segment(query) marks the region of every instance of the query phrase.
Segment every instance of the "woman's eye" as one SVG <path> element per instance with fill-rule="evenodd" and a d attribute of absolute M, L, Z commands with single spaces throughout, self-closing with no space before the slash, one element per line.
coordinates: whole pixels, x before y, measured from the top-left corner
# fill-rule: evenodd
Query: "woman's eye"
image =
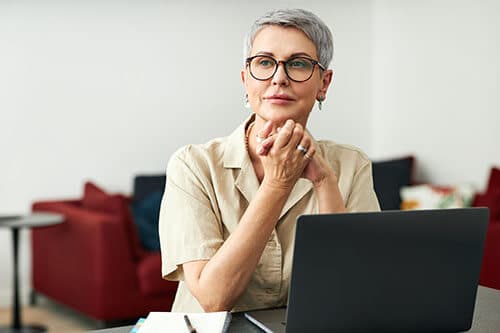
<path fill-rule="evenodd" d="M 290 62 L 289 66 L 293 68 L 307 68 L 308 66 L 306 61 L 300 60 L 295 60 L 291 62 Z"/>
<path fill-rule="evenodd" d="M 260 62 L 259 60 L 259 65 L 262 66 L 267 67 L 272 65 L 272 62 L 269 60 L 261 60 Z"/>

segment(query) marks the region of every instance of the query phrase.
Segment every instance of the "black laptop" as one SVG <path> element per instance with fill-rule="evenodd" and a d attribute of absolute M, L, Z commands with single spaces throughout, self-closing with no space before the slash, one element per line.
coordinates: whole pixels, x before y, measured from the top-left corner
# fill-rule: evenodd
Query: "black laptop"
<path fill-rule="evenodd" d="M 288 307 L 284 309 L 254 311 L 244 314 L 247 318 L 269 332 L 457 332 L 470 330 L 472 322 L 488 218 L 488 208 L 465 208 L 457 209 L 398 211 L 299 216 L 297 223 L 292 275 L 289 293 Z"/>

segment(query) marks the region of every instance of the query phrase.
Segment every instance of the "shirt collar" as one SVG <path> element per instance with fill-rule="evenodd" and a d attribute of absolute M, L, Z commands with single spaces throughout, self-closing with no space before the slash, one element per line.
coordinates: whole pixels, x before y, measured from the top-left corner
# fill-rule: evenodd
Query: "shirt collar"
<path fill-rule="evenodd" d="M 228 138 L 225 150 L 224 149 L 223 164 L 224 168 L 237 168 L 241 169 L 245 163 L 245 159 L 249 159 L 246 144 L 245 132 L 247 125 L 254 121 L 255 117 L 255 114 L 252 114 L 239 126 L 233 131 Z"/>

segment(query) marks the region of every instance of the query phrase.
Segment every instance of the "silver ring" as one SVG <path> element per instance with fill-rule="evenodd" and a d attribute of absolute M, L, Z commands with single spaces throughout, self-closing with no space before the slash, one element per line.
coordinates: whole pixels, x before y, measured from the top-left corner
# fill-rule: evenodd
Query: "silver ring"
<path fill-rule="evenodd" d="M 299 144 L 298 146 L 297 144 L 297 150 L 301 151 L 303 154 L 306 154 L 308 150 L 303 146 Z"/>

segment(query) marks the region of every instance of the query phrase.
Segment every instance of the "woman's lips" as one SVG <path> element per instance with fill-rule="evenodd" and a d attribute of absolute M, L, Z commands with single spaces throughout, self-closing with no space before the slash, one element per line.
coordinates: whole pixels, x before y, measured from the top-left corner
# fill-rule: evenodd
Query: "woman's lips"
<path fill-rule="evenodd" d="M 275 104 L 282 105 L 290 103 L 294 101 L 295 100 L 287 95 L 272 95 L 264 98 L 264 99 L 272 104 Z"/>

